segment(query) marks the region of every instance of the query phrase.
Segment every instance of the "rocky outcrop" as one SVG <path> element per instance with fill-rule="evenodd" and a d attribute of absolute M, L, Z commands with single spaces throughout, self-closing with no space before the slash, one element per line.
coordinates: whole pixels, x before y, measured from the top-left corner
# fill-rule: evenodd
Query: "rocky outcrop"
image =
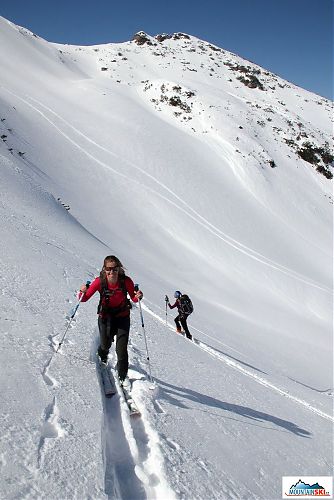
<path fill-rule="evenodd" d="M 153 45 L 153 43 L 150 37 L 143 31 L 139 31 L 141 32 L 138 32 L 134 35 L 133 40 L 137 45 L 141 45 L 140 46 L 145 44 L 149 45 Z"/>

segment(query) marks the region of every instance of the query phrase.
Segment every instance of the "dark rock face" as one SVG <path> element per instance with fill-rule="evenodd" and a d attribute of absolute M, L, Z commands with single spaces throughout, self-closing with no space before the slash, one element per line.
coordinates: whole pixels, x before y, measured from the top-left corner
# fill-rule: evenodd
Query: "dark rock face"
<path fill-rule="evenodd" d="M 134 41 L 138 44 L 136 45 L 142 45 L 146 44 L 149 45 L 153 45 L 152 40 L 151 42 L 150 38 L 145 32 L 141 31 L 134 35 L 133 40 Z"/>

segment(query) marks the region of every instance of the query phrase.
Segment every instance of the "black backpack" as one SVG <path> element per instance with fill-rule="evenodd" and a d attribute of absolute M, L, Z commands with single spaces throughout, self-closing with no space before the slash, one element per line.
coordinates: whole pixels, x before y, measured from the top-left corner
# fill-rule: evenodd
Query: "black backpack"
<path fill-rule="evenodd" d="M 186 315 L 190 315 L 193 311 L 194 310 L 192 302 L 188 295 L 184 294 L 179 298 L 180 304 L 180 305 L 179 309 L 182 314 Z"/>

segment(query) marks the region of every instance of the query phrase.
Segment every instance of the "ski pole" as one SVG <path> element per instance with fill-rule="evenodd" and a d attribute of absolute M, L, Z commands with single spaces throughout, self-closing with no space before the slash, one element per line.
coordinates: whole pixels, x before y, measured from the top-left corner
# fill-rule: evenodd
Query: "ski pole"
<path fill-rule="evenodd" d="M 166 327 L 167 325 L 167 305 L 169 301 L 169 299 L 167 295 L 165 297 L 166 314 Z"/>
<path fill-rule="evenodd" d="M 147 341 L 146 335 L 144 322 L 141 304 L 140 299 L 138 302 L 142 326 L 145 342 L 147 357 L 148 366 L 149 370 L 149 378 L 151 383 L 154 383 L 151 373 L 150 359 L 149 356 Z M 134 290 L 137 292 L 139 289 L 139 285 L 137 284 L 135 284 Z"/>
<path fill-rule="evenodd" d="M 61 340 L 58 345 L 57 349 L 54 351 L 57 353 L 62 345 L 66 335 L 68 331 L 75 316 L 81 302 L 83 298 L 84 294 L 83 292 L 82 294 L 76 305 L 73 310 L 72 314 L 71 314 L 69 323 L 68 324 Z M 86 282 L 86 287 L 88 288 L 91 282 L 89 281 Z"/>

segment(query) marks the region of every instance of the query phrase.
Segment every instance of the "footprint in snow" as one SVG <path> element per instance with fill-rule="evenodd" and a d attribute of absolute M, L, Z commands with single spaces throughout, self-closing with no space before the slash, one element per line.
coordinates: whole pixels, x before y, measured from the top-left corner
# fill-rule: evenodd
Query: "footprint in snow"
<path fill-rule="evenodd" d="M 42 461 L 45 450 L 48 445 L 48 441 L 56 439 L 65 435 L 65 431 L 61 426 L 59 422 L 59 411 L 56 402 L 56 397 L 54 397 L 52 402 L 46 409 L 44 413 L 44 421 L 42 425 L 41 432 L 41 436 L 38 448 L 38 466 L 40 466 Z"/>
<path fill-rule="evenodd" d="M 41 373 L 45 384 L 51 387 L 56 387 L 58 386 L 58 382 L 52 377 L 48 374 L 49 367 L 51 363 L 52 359 L 52 355 L 49 360 L 45 365 Z"/>

